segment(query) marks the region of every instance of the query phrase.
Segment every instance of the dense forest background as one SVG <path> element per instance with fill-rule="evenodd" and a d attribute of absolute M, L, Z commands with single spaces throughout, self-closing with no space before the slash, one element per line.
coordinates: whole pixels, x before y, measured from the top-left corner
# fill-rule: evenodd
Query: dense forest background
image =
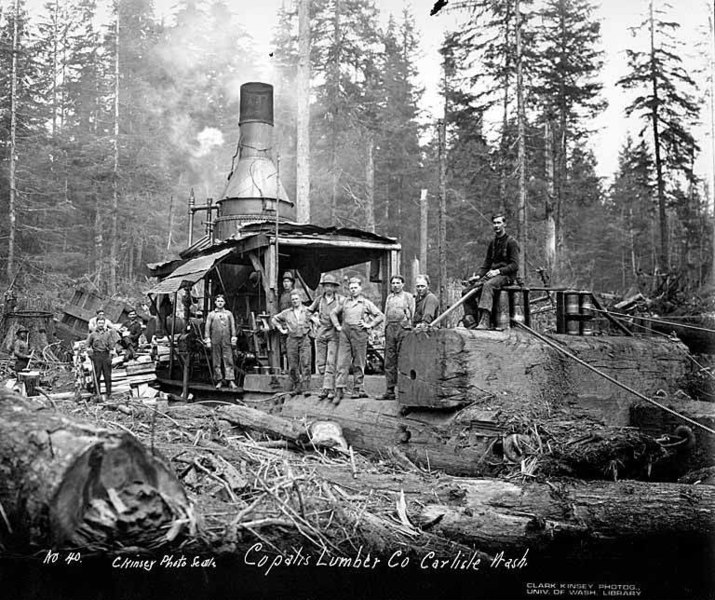
<path fill-rule="evenodd" d="M 403 243 L 403 268 L 407 274 L 420 249 L 420 192 L 426 188 L 429 205 L 427 272 L 438 275 L 437 202 L 442 192 L 447 206 L 447 276 L 455 279 L 470 274 L 481 261 L 491 233 L 489 217 L 495 210 L 506 210 L 512 234 L 520 224 L 526 242 L 526 282 L 586 287 L 620 294 L 636 289 L 651 295 L 666 286 L 688 295 L 713 282 L 713 224 L 710 183 L 697 178 L 693 167 L 701 150 L 692 134 L 697 122 L 711 118 L 708 90 L 699 88 L 684 61 L 686 48 L 708 66 L 712 52 L 712 21 L 700 44 L 680 38 L 676 12 L 661 0 L 642 0 L 643 20 L 628 51 L 629 73 L 617 84 L 631 100 L 627 111 L 641 120 L 643 129 L 616 149 L 620 165 L 607 185 L 598 175 L 589 142 L 593 119 L 607 105 L 600 77 L 603 61 L 599 27 L 590 0 L 467 0 L 442 9 L 459 12 L 461 26 L 446 36 L 442 47 L 446 177 L 440 182 L 439 124 L 419 112 L 424 86 L 416 71 L 420 36 L 409 8 L 385 18 L 374 0 L 310 0 L 310 213 L 312 223 L 364 228 L 397 238 Z M 299 56 L 297 2 L 285 1 L 271 32 L 248 32 L 222 0 L 181 0 L 170 19 L 157 20 L 150 0 L 49 0 L 42 11 L 29 13 L 24 0 L 0 0 L 0 212 L 0 274 L 6 286 L 40 284 L 61 290 L 87 278 L 108 294 L 139 289 L 146 284 L 146 264 L 173 257 L 187 244 L 187 204 L 192 188 L 198 203 L 220 198 L 238 144 L 238 84 L 264 78 L 258 67 L 267 57 L 257 55 L 255 37 L 272 35 L 272 83 L 275 87 L 275 150 L 280 156 L 280 176 L 290 196 L 296 198 L 296 80 Z M 516 218 L 519 192 L 525 192 L 526 214 L 523 224 Z M 518 123 L 517 91 L 524 96 L 522 122 Z M 487 134 L 484 123 L 486 115 L 499 115 Z"/>

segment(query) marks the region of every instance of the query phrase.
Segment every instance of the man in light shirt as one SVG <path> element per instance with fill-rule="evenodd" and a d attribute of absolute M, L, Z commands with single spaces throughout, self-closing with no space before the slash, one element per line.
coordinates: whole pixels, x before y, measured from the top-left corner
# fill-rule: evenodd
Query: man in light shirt
<path fill-rule="evenodd" d="M 381 400 L 394 400 L 397 381 L 397 366 L 402 342 L 407 332 L 411 330 L 415 309 L 415 299 L 411 293 L 404 291 L 404 278 L 400 275 L 395 275 L 390 279 L 391 292 L 387 297 L 385 303 L 385 361 L 386 393 L 382 396 Z"/>
<path fill-rule="evenodd" d="M 337 405 L 343 398 L 350 368 L 352 366 L 354 378 L 354 384 L 352 398 L 358 398 L 367 397 L 363 385 L 367 351 L 368 331 L 383 322 L 384 316 L 377 306 L 362 294 L 362 280 L 358 277 L 354 277 L 349 280 L 349 288 L 350 297 L 331 312 L 331 319 L 340 336 L 338 350 L 338 365 L 335 396 L 333 403 Z"/>

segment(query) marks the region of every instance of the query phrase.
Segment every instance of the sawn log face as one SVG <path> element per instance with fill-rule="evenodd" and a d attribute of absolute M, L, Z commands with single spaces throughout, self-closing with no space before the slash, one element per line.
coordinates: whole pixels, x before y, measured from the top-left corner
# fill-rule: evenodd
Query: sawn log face
<path fill-rule="evenodd" d="M 539 418 L 548 417 L 552 409 L 572 406 L 585 415 L 599 418 L 609 425 L 629 425 L 629 408 L 636 397 L 604 379 L 540 341 L 521 331 L 475 331 L 463 329 L 439 329 L 428 332 L 412 332 L 404 339 L 399 362 L 398 386 L 400 403 L 409 406 L 442 407 L 474 402 L 510 413 Z M 685 347 L 678 342 L 656 338 L 595 337 L 554 335 L 554 339 L 568 351 L 612 377 L 646 395 L 652 395 L 661 390 L 673 393 L 690 369 Z"/>
<path fill-rule="evenodd" d="M 126 546 L 154 547 L 175 538 L 184 526 L 194 526 L 193 510 L 177 478 L 161 459 L 152 455 L 131 435 L 113 433 L 93 425 L 78 422 L 19 397 L 3 394 L 0 398 L 0 501 L 8 520 L 0 519 L 0 542 L 6 547 L 76 547 L 104 549 Z"/>

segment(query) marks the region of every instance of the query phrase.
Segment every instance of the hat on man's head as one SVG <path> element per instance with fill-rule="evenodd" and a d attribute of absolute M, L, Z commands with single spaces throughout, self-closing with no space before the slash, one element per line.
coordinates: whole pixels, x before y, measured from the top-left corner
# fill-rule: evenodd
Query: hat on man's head
<path fill-rule="evenodd" d="M 103 313 L 105 312 L 104 308 L 100 308 L 102 307 L 96 309 L 96 314 Z"/>
<path fill-rule="evenodd" d="M 282 280 L 284 280 L 288 279 L 292 281 L 295 281 L 294 275 L 290 271 L 286 271 L 283 275 Z"/>
<path fill-rule="evenodd" d="M 21 333 L 29 333 L 29 330 L 24 326 L 20 326 L 16 332 L 16 335 L 18 335 Z"/>
<path fill-rule="evenodd" d="M 338 279 L 333 275 L 329 273 L 327 273 L 322 276 L 320 283 L 322 285 L 331 285 L 338 286 L 340 285 Z"/>
<path fill-rule="evenodd" d="M 357 277 L 350 277 L 350 278 L 348 282 L 349 284 L 356 283 L 360 285 L 362 285 L 362 281 L 361 278 Z"/>

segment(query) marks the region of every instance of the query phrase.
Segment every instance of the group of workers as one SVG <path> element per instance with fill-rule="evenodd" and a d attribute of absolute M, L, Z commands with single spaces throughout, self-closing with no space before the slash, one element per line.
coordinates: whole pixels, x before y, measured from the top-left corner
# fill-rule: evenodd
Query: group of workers
<path fill-rule="evenodd" d="M 294 287 L 295 279 L 290 271 L 283 276 L 283 293 L 279 299 L 279 311 L 270 321 L 282 335 L 281 348 L 287 359 L 293 394 L 310 395 L 312 340 L 315 339 L 316 365 L 322 380 L 318 398 L 338 405 L 346 395 L 349 372 L 353 374 L 352 398 L 366 397 L 364 375 L 370 330 L 385 322 L 384 365 L 387 389 L 382 399 L 396 399 L 397 367 L 403 340 L 409 331 L 429 327 L 439 313 L 439 302 L 431 290 L 428 275 L 416 276 L 415 295 L 404 290 L 405 280 L 400 274 L 392 277 L 383 312 L 363 294 L 361 278 L 353 277 L 348 280 L 348 296 L 339 293 L 340 283 L 333 274 L 324 274 L 320 282 L 321 292 L 309 306 L 303 303 L 303 294 Z M 479 294 L 472 294 L 463 301 L 465 315 L 462 322 L 466 328 L 489 329 L 494 290 L 513 282 L 518 270 L 519 248 L 516 240 L 506 233 L 506 217 L 500 213 L 491 217 L 495 238 L 490 242 L 482 267 L 468 280 L 464 295 L 479 287 Z M 133 358 L 145 325 L 133 309 L 121 327 L 122 336 L 100 308 L 90 321 L 86 347 L 92 360 L 98 392 L 100 379 L 104 379 L 107 394 L 111 395 L 111 358 L 119 346 L 123 346 L 127 360 Z M 237 389 L 233 355 L 238 335 L 234 316 L 226 307 L 225 296 L 217 295 L 214 299 L 214 308 L 207 316 L 203 330 L 204 343 L 212 352 L 213 378 L 217 388 Z M 30 358 L 27 328 L 20 327 L 13 349 L 17 370 L 25 368 Z"/>
<path fill-rule="evenodd" d="M 429 290 L 429 278 L 422 274 L 416 279 L 417 301 L 411 293 L 404 291 L 404 278 L 397 274 L 390 279 L 391 291 L 386 300 L 383 312 L 363 294 L 362 281 L 358 276 L 348 279 L 348 295 L 344 296 L 338 292 L 340 285 L 336 277 L 326 273 L 321 280 L 321 294 L 308 306 L 303 305 L 301 293 L 296 290 L 290 292 L 291 306 L 279 312 L 270 320 L 275 328 L 286 337 L 288 367 L 294 394 L 310 395 L 311 363 L 311 336 L 315 339 L 317 369 L 322 379 L 318 400 L 326 399 L 337 405 L 345 398 L 349 372 L 353 374 L 352 398 L 367 397 L 364 387 L 364 373 L 367 360 L 367 350 L 370 331 L 385 321 L 385 366 L 387 389 L 384 399 L 394 398 L 397 381 L 397 363 L 400 347 L 405 334 L 414 327 L 427 327 L 438 313 L 438 300 Z M 289 272 L 285 274 L 284 280 L 292 279 Z"/>

